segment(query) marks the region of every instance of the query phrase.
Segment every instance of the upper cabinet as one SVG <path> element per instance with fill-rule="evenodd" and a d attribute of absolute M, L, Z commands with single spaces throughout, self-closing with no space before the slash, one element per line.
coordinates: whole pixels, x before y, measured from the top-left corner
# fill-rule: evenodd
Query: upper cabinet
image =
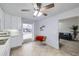
<path fill-rule="evenodd" d="M 0 19 L 2 19 L 4 15 L 4 14 L 1 8 L 0 9 Z"/>
<path fill-rule="evenodd" d="M 10 17 L 13 19 L 11 19 L 12 25 L 12 29 L 16 29 L 20 30 L 21 28 L 21 18 L 19 17 L 14 16 Z"/>
<path fill-rule="evenodd" d="M 11 23 L 12 25 L 11 20 L 11 16 L 7 14 L 5 14 L 4 19 L 4 25 L 5 23 L 4 28 L 7 29 L 11 29 Z"/>
<path fill-rule="evenodd" d="M 4 13 L 2 9 L 0 7 L 0 30 L 3 30 L 4 28 Z"/>
<path fill-rule="evenodd" d="M 9 29 L 16 29 L 20 30 L 21 28 L 21 17 L 19 17 L 11 15 L 4 13 L 2 9 L 0 7 L 0 30 Z"/>
<path fill-rule="evenodd" d="M 4 28 L 7 29 L 16 29 L 20 30 L 21 28 L 21 17 L 14 16 L 7 14 L 5 14 L 4 21 Z"/>

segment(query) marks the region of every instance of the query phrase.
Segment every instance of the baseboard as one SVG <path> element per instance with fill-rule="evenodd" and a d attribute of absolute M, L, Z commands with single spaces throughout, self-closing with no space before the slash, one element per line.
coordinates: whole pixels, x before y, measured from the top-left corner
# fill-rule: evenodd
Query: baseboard
<path fill-rule="evenodd" d="M 20 47 L 22 47 L 22 45 L 20 46 L 12 47 L 11 50 L 16 49 Z"/>
<path fill-rule="evenodd" d="M 22 44 L 32 42 L 34 41 L 31 39 L 27 39 L 25 40 L 24 40 Z"/>
<path fill-rule="evenodd" d="M 55 47 L 52 45 L 46 42 L 46 44 L 50 46 L 51 47 L 56 48 L 54 49 L 59 49 L 59 47 Z"/>

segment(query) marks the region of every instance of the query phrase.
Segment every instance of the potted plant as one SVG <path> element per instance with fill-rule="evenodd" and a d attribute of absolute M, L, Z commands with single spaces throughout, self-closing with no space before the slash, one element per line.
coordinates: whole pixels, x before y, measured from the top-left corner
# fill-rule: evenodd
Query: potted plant
<path fill-rule="evenodd" d="M 71 29 L 74 31 L 72 31 L 73 33 L 73 39 L 75 40 L 77 36 L 78 32 L 78 25 L 72 25 Z"/>

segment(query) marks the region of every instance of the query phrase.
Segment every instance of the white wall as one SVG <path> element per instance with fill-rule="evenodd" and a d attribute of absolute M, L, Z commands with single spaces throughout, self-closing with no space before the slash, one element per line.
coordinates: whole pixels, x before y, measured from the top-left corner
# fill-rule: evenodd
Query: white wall
<path fill-rule="evenodd" d="M 34 29 L 38 31 L 37 32 L 36 35 L 41 35 L 39 34 L 43 35 L 46 35 L 47 36 L 47 40 L 46 43 L 53 47 L 58 49 L 59 48 L 59 44 L 58 33 L 58 22 L 61 18 L 62 19 L 70 17 L 79 16 L 79 8 L 75 8 L 77 9 L 70 10 L 66 12 L 62 13 L 52 17 L 46 18 L 48 19 L 41 20 L 35 23 L 36 27 L 39 27 Z M 45 31 L 40 31 L 39 28 L 41 26 L 44 25 L 46 26 L 44 30 Z"/>
<path fill-rule="evenodd" d="M 39 26 L 38 32 L 39 30 L 38 34 L 41 35 L 47 36 L 46 42 L 47 44 L 56 48 L 59 48 L 58 43 L 59 45 L 58 38 L 58 24 L 57 20 L 52 19 L 54 20 L 51 19 L 53 18 L 49 18 L 38 22 Z M 40 31 L 40 27 L 42 26 L 45 25 L 44 31 Z"/>
<path fill-rule="evenodd" d="M 72 17 L 79 16 L 79 8 L 75 8 L 75 9 L 70 10 L 66 12 L 59 14 L 55 16 L 52 17 L 59 20 L 68 18 Z"/>
<path fill-rule="evenodd" d="M 70 18 L 62 20 L 59 21 L 59 32 L 70 33 L 72 33 L 72 28 L 71 30 L 72 25 L 78 25 L 79 27 L 79 17 L 73 17 L 71 18 Z"/>
<path fill-rule="evenodd" d="M 27 18 L 20 18 L 22 19 L 22 23 L 24 23 L 33 24 L 34 22 L 35 21 Z"/>
<path fill-rule="evenodd" d="M 34 32 L 35 38 L 39 33 L 39 23 L 38 22 L 40 21 L 35 21 L 34 26 Z"/>

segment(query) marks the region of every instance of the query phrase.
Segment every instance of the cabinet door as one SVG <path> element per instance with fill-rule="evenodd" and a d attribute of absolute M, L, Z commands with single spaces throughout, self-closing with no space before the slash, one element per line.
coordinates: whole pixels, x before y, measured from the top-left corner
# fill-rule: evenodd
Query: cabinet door
<path fill-rule="evenodd" d="M 12 29 L 20 29 L 21 25 L 21 21 L 20 17 L 12 16 L 11 23 L 12 21 Z"/>
<path fill-rule="evenodd" d="M 18 17 L 17 19 L 18 23 L 18 29 L 21 30 L 22 29 L 21 18 L 22 17 Z"/>
<path fill-rule="evenodd" d="M 5 14 L 5 19 L 4 17 L 5 26 L 4 24 L 5 29 L 11 29 L 11 24 L 12 26 L 11 21 L 11 16 L 7 14 Z"/>
<path fill-rule="evenodd" d="M 1 8 L 0 9 L 0 30 L 3 30 L 4 28 L 4 14 Z"/>
<path fill-rule="evenodd" d="M 10 29 L 15 29 L 19 31 L 19 32 L 18 36 L 15 36 L 11 37 L 11 48 L 19 46 L 22 44 L 22 40 L 21 27 L 21 18 L 20 17 L 12 16 L 11 19 L 12 17 L 11 22 L 12 22 L 11 25 L 12 23 L 11 27 L 13 28 Z"/>
<path fill-rule="evenodd" d="M 17 47 L 22 45 L 22 39 L 18 36 L 20 35 L 12 37 L 11 36 L 10 47 L 12 48 Z"/>
<path fill-rule="evenodd" d="M 15 16 L 11 16 L 11 29 L 17 29 L 17 20 Z"/>
<path fill-rule="evenodd" d="M 9 56 L 10 54 L 10 40 L 9 38 L 5 45 L 4 57 L 5 56 Z"/>
<path fill-rule="evenodd" d="M 5 26 L 4 22 L 4 18 L 3 16 L 1 20 L 0 18 L 0 29 L 3 30 L 4 30 L 4 24 Z"/>

